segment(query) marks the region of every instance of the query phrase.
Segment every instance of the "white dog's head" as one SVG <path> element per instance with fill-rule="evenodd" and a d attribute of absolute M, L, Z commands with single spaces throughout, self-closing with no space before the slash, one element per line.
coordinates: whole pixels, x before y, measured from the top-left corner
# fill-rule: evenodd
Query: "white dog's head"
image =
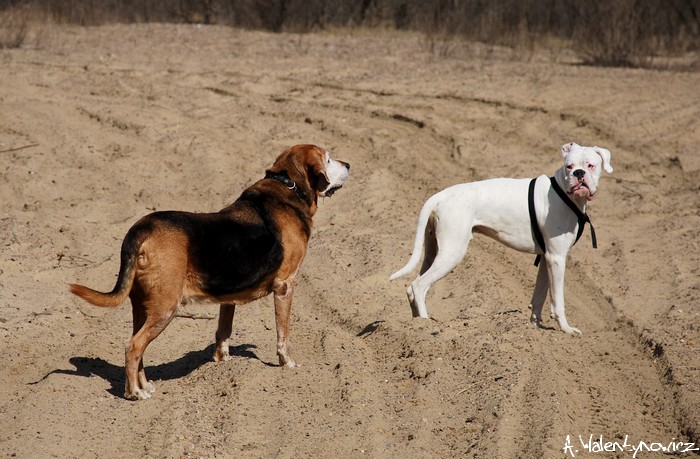
<path fill-rule="evenodd" d="M 564 190 L 571 199 L 584 199 L 588 201 L 592 200 L 596 193 L 599 179 L 603 169 L 609 173 L 613 171 L 610 161 L 610 152 L 606 149 L 595 146 L 591 147 L 581 146 L 575 143 L 571 142 L 561 146 L 561 151 L 565 164 L 561 170 L 563 171 Z"/>

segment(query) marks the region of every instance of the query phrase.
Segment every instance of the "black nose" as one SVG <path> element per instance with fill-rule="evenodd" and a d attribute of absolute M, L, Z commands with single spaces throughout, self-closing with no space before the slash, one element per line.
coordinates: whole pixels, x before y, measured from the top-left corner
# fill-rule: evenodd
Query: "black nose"
<path fill-rule="evenodd" d="M 585 171 L 581 169 L 580 169 L 573 171 L 573 175 L 578 179 L 581 180 L 583 179 L 585 175 Z"/>

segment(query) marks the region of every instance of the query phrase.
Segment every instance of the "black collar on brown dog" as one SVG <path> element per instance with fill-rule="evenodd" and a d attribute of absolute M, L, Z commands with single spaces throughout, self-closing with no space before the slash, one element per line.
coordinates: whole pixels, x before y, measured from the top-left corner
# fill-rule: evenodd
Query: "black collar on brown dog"
<path fill-rule="evenodd" d="M 588 215 L 580 210 L 561 188 L 554 177 L 550 177 L 552 187 L 560 198 L 576 215 L 578 219 L 578 229 L 576 239 L 574 244 L 579 240 L 584 230 L 585 224 L 588 223 L 591 230 L 592 245 L 595 250 L 597 247 L 597 240 L 595 231 Z M 544 252 L 546 251 L 543 235 L 537 224 L 534 207 L 534 189 L 536 178 L 530 182 L 528 197 L 528 205 L 531 223 L 531 227 L 536 241 Z M 541 255 L 537 255 L 534 265 L 538 266 L 541 259 Z"/>
<path fill-rule="evenodd" d="M 265 179 L 273 179 L 278 181 L 284 184 L 289 189 L 295 192 L 303 201 L 308 202 L 308 198 L 304 190 L 300 189 L 294 181 L 292 181 L 286 173 L 280 173 L 266 172 Z"/>

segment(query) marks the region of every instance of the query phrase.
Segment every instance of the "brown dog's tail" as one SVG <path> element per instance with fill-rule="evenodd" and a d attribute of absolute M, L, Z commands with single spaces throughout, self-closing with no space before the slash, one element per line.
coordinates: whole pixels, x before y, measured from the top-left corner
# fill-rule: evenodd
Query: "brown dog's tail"
<path fill-rule="evenodd" d="M 69 291 L 91 304 L 102 307 L 115 307 L 123 303 L 130 292 L 134 281 L 136 264 L 139 249 L 143 239 L 136 228 L 132 228 L 127 234 L 123 242 L 121 250 L 121 263 L 117 281 L 115 286 L 111 292 L 107 293 L 100 292 L 78 284 L 69 284 Z"/>

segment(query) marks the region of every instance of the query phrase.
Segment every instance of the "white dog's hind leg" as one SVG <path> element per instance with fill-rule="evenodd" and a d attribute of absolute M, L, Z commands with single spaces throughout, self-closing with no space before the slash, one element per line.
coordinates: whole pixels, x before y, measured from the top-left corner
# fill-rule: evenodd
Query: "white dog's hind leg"
<path fill-rule="evenodd" d="M 538 327 L 542 328 L 541 317 L 542 309 L 547 297 L 549 286 L 549 281 L 546 263 L 540 263 L 533 293 L 529 307 L 531 311 L 530 321 Z"/>
<path fill-rule="evenodd" d="M 419 277 L 427 271 L 432 265 L 437 254 L 438 244 L 435 234 L 434 218 L 430 217 L 424 231 L 424 245 L 423 249 L 424 253 L 424 257 L 419 274 Z M 421 314 L 421 310 L 417 305 L 415 299 L 415 295 L 412 284 L 409 284 L 406 290 L 409 301 L 412 311 L 413 317 L 427 317 L 427 312 L 424 305 Z"/>
<path fill-rule="evenodd" d="M 438 242 L 436 236 L 435 221 L 432 215 L 425 228 L 424 235 L 424 257 L 419 274 L 425 273 L 433 264 L 438 252 Z"/>
<path fill-rule="evenodd" d="M 425 299 L 429 289 L 436 282 L 451 272 L 459 263 L 467 252 L 468 244 L 472 237 L 470 228 L 437 228 L 433 236 L 437 247 L 429 248 L 437 252 L 431 265 L 424 263 L 420 274 L 409 286 L 407 290 L 414 317 L 428 318 L 427 309 Z M 429 251 L 428 245 L 425 253 Z M 440 225 L 439 217 L 437 224 Z"/>
<path fill-rule="evenodd" d="M 424 237 L 429 233 L 427 231 L 428 227 L 434 228 L 434 219 L 433 212 L 435 208 L 439 203 L 442 198 L 442 193 L 438 193 L 427 200 L 422 208 L 419 217 L 417 225 L 413 251 L 411 257 L 404 267 L 392 274 L 389 278 L 390 281 L 396 279 L 405 275 L 412 271 L 418 265 L 425 243 Z"/>
<path fill-rule="evenodd" d="M 548 271 L 548 275 L 550 282 L 550 289 L 552 301 L 552 310 L 554 318 L 556 319 L 562 331 L 573 334 L 573 333 L 580 334 L 581 333 L 579 329 L 569 326 L 565 315 L 564 292 L 564 278 L 566 263 L 566 257 L 557 256 L 545 254 L 544 258 L 546 262 Z"/>

